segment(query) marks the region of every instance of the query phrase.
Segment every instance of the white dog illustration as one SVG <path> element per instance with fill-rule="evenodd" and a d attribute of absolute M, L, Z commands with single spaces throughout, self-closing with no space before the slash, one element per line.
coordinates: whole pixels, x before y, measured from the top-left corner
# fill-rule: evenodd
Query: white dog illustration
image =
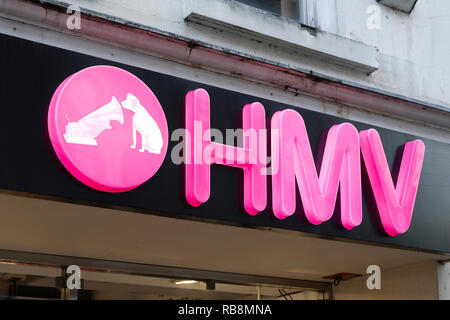
<path fill-rule="evenodd" d="M 135 150 L 136 146 L 136 132 L 139 132 L 141 136 L 141 147 L 138 152 L 143 152 L 146 150 L 150 153 L 161 154 L 161 150 L 163 146 L 163 140 L 161 132 L 156 122 L 152 117 L 147 111 L 144 106 L 142 106 L 135 95 L 128 93 L 126 100 L 121 102 L 123 108 L 134 112 L 132 127 L 133 127 L 133 145 L 130 147 Z"/>

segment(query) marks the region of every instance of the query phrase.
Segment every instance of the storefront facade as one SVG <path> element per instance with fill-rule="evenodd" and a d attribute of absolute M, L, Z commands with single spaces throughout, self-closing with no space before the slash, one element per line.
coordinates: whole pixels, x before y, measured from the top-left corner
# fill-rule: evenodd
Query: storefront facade
<path fill-rule="evenodd" d="M 429 57 L 426 45 L 405 37 L 415 21 L 425 21 L 437 8 L 419 1 L 411 13 L 405 13 L 368 1 L 358 2 L 362 23 L 359 27 L 344 19 L 349 6 L 336 7 L 337 22 L 332 22 L 330 7 L 311 1 L 280 1 L 280 14 L 286 16 L 286 3 L 296 3 L 297 17 L 285 18 L 253 3 L 234 1 L 170 1 L 162 5 L 155 2 L 110 0 L 106 2 L 12 1 L 1 2 L 2 97 L 5 107 L 3 174 L 1 184 L 4 221 L 1 239 L 4 297 L 46 297 L 47 288 L 53 288 L 53 298 L 63 291 L 54 281 L 70 265 L 80 266 L 83 285 L 77 298 L 162 299 L 444 299 L 448 298 L 448 268 L 449 238 L 450 120 L 445 73 L 437 67 L 443 65 L 445 44 L 432 42 L 435 54 Z M 379 269 L 382 286 L 371 287 L 369 277 Z M 399 30 L 397 40 L 386 36 L 388 28 Z M 243 134 L 229 133 L 229 129 L 243 129 Z M 371 15 L 382 12 L 378 21 Z"/>

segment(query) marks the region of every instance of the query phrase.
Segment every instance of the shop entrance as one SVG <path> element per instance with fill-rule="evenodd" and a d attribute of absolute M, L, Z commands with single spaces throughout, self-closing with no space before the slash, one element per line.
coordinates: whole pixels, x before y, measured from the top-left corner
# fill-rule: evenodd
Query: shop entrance
<path fill-rule="evenodd" d="M 276 278 L 178 268 L 91 259 L 84 259 L 50 255 L 9 251 L 2 251 L 0 263 L 0 299 L 65 299 L 94 300 L 117 299 L 125 300 L 129 299 L 138 300 L 212 300 L 323 300 L 332 298 L 331 284 L 325 282 L 307 281 Z M 61 280 L 64 276 L 68 263 L 77 265 L 81 268 L 82 290 L 67 290 L 65 282 Z"/>

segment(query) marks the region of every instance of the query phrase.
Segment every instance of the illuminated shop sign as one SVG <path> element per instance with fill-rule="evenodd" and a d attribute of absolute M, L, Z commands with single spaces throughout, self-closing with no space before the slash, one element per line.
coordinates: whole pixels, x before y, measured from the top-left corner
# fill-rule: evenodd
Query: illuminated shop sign
<path fill-rule="evenodd" d="M 2 154 L 0 158 L 0 190 L 50 199 L 149 214 L 244 227 L 292 231 L 334 239 L 346 239 L 450 254 L 450 144 L 414 134 L 367 124 L 319 111 L 324 102 L 300 95 L 294 98 L 297 105 L 308 104 L 309 110 L 271 100 L 173 76 L 170 66 L 164 74 L 0 34 L 0 66 L 3 75 L 0 90 L 3 122 L 0 131 Z"/>
<path fill-rule="evenodd" d="M 48 116 L 48 127 L 51 142 L 58 157 L 68 171 L 81 182 L 97 190 L 108 192 L 124 192 L 135 188 L 150 179 L 157 171 L 164 160 L 168 144 L 168 130 L 165 115 L 158 100 L 151 90 L 139 79 L 127 71 L 109 66 L 96 66 L 79 71 L 68 78 L 58 87 L 51 101 Z M 140 139 L 137 145 L 138 134 Z"/>
<path fill-rule="evenodd" d="M 298 112 L 291 109 L 275 112 L 271 120 L 272 180 L 272 194 L 273 212 L 277 218 L 282 219 L 292 215 L 296 209 L 296 182 L 301 196 L 304 212 L 310 223 L 318 225 L 330 219 L 334 212 L 339 186 L 341 202 L 341 223 L 347 229 L 351 229 L 361 224 L 362 216 L 360 148 L 362 151 L 383 226 L 386 232 L 392 236 L 406 232 L 410 225 L 425 152 L 425 145 L 420 139 L 406 143 L 396 188 L 394 185 L 380 138 L 376 130 L 372 129 L 359 132 L 352 124 L 344 123 L 332 127 L 328 131 L 319 178 L 304 121 Z M 208 135 L 210 128 L 210 99 L 208 94 L 203 88 L 187 93 L 186 102 L 186 127 L 190 137 L 187 144 L 188 160 L 186 164 L 186 196 L 189 203 L 194 206 L 198 206 L 207 201 L 210 196 L 210 164 L 214 163 L 242 168 L 244 172 L 244 206 L 248 214 L 254 215 L 264 210 L 267 202 L 266 166 L 265 111 L 263 105 L 258 102 L 246 105 L 242 111 L 244 148 L 239 148 L 212 142 Z"/>
<path fill-rule="evenodd" d="M 362 220 L 362 200 L 360 150 L 362 151 L 384 230 L 393 236 L 406 232 L 410 225 L 426 147 L 420 139 L 406 143 L 397 185 L 394 186 L 379 135 L 374 129 L 359 132 L 351 123 L 344 123 L 330 127 L 328 132 L 319 177 L 317 171 L 304 120 L 297 111 L 290 109 L 276 112 L 271 118 L 271 172 L 267 167 L 267 138 L 265 108 L 259 101 L 246 105 L 242 110 L 243 128 L 243 148 L 212 142 L 210 135 L 210 98 L 206 90 L 198 89 L 187 93 L 186 100 L 186 162 L 186 199 L 195 208 L 210 198 L 210 165 L 214 163 L 241 168 L 243 172 L 244 208 L 249 215 L 256 215 L 267 207 L 267 174 L 271 174 L 273 212 L 278 219 L 285 219 L 296 211 L 296 183 L 300 193 L 305 215 L 310 223 L 317 225 L 329 220 L 334 213 L 339 186 L 340 192 L 342 225 L 349 230 L 360 225 Z M 143 82 L 127 71 L 112 66 L 94 66 L 76 73 L 65 80 L 56 91 L 50 104 L 48 123 L 50 139 L 57 155 L 68 171 L 79 180 L 92 188 L 107 192 L 122 192 L 134 189 L 151 178 L 159 168 L 164 160 L 168 143 L 168 130 L 165 115 L 157 98 Z"/>

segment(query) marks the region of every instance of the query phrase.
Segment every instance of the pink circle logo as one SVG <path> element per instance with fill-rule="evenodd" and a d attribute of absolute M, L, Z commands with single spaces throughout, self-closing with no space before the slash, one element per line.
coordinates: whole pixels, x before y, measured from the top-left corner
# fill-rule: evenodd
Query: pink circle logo
<path fill-rule="evenodd" d="M 148 180 L 158 171 L 164 160 L 168 145 L 168 128 L 164 112 L 158 100 L 151 90 L 138 78 L 125 70 L 110 66 L 95 66 L 80 71 L 67 78 L 56 90 L 51 101 L 48 116 L 48 124 L 50 139 L 57 156 L 68 171 L 78 180 L 92 188 L 106 192 L 124 192 L 135 188 Z"/>

